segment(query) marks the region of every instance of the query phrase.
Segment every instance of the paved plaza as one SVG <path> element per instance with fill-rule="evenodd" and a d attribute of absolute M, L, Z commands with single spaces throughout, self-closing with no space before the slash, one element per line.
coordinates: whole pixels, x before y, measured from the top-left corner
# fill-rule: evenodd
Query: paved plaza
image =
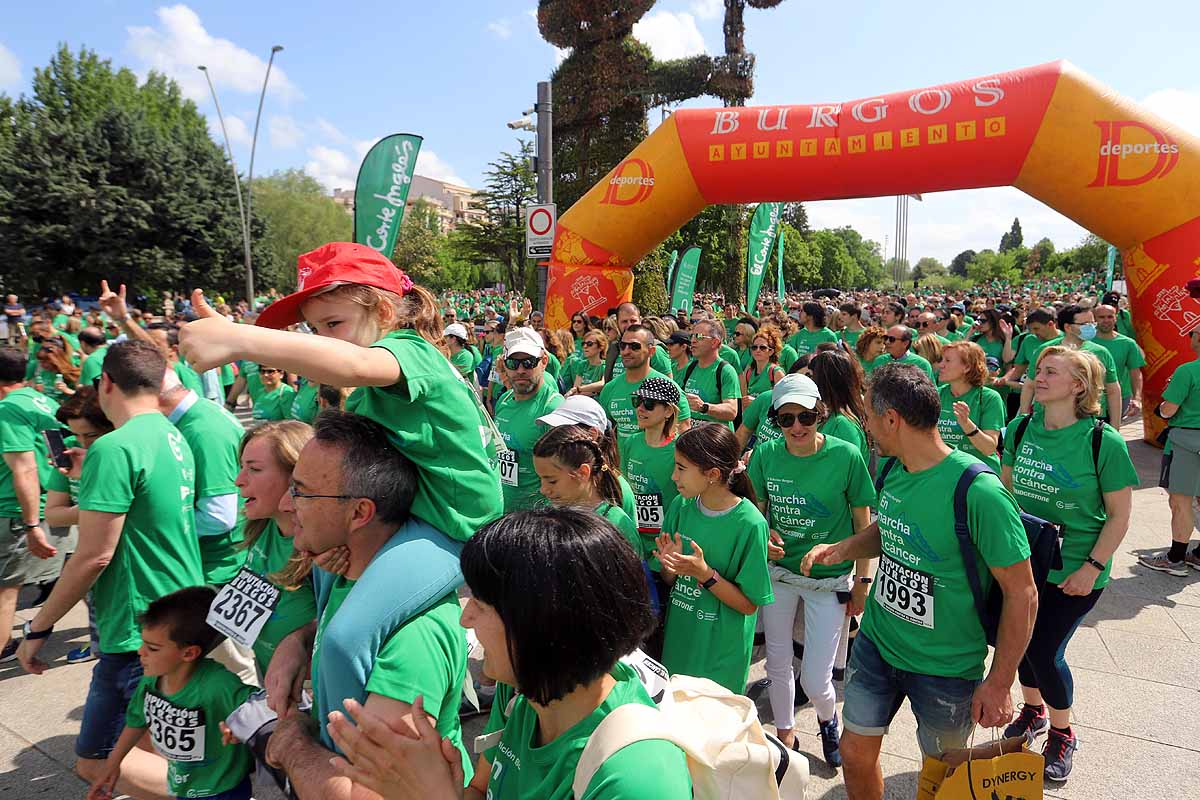
<path fill-rule="evenodd" d="M 1081 742 L 1072 776 L 1066 784 L 1047 786 L 1046 797 L 1074 800 L 1114 800 L 1200 798 L 1200 595 L 1200 571 L 1180 579 L 1136 566 L 1137 555 L 1165 547 L 1169 540 L 1169 514 L 1164 491 L 1156 487 L 1160 452 L 1140 442 L 1141 424 L 1136 423 L 1123 428 L 1143 483 L 1135 492 L 1131 531 L 1115 557 L 1112 581 L 1098 605 L 1075 636 L 1067 653 L 1077 684 L 1073 724 Z M 38 798 L 84 798 L 86 785 L 72 773 L 73 747 L 92 664 L 66 665 L 65 653 L 86 640 L 86 612 L 81 604 L 62 621 L 43 654 L 52 660 L 52 669 L 42 676 L 25 675 L 16 663 L 0 665 L 0 799 L 31 800 Z M 914 720 L 904 707 L 884 744 L 883 765 L 889 798 L 913 798 L 919 764 Z M 823 764 L 813 708 L 806 706 L 797 714 L 801 748 L 813 765 L 809 799 L 824 800 L 846 797 L 839 775 Z M 482 717 L 467 724 L 467 735 L 478 733 Z M 33 615 L 29 608 L 20 608 L 17 623 Z M 764 697 L 759 706 L 764 719 L 771 719 Z M 752 678 L 762 677 L 762 662 L 755 663 Z"/>

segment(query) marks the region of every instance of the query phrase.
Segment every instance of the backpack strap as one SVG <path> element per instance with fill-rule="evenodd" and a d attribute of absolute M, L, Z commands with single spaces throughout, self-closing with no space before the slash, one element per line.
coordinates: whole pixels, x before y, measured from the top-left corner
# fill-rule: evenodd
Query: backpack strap
<path fill-rule="evenodd" d="M 1012 449 L 1015 454 L 1022 438 L 1032 419 L 1032 410 L 1018 424 L 1013 436 Z"/>
<path fill-rule="evenodd" d="M 881 492 L 887 477 L 898 461 L 897 458 L 892 457 L 885 460 L 875 480 L 875 488 L 877 496 Z"/>
<path fill-rule="evenodd" d="M 1097 418 L 1096 422 L 1091 432 L 1091 447 L 1093 464 L 1099 480 L 1099 460 L 1103 437 L 1106 421 L 1102 418 Z M 1100 494 L 1103 495 L 1103 490 Z"/>
<path fill-rule="evenodd" d="M 575 768 L 572 786 L 573 795 L 576 800 L 583 798 L 589 785 L 604 762 L 626 746 L 645 740 L 662 740 L 670 742 L 684 750 L 690 760 L 696 755 L 695 748 L 672 730 L 659 708 L 638 703 L 627 703 L 615 709 L 604 718 L 589 737 Z"/>
<path fill-rule="evenodd" d="M 979 575 L 974 543 L 971 540 L 968 520 L 967 497 L 971 485 L 979 474 L 991 471 L 984 463 L 974 462 L 965 468 L 955 487 L 953 502 L 954 514 L 954 528 L 966 574 L 978 615 L 982 625 L 986 612 L 986 604 Z"/>
<path fill-rule="evenodd" d="M 686 391 L 685 386 L 698 365 L 698 362 L 694 359 L 687 366 L 683 377 L 682 388 Z M 719 379 L 719 371 L 718 373 L 718 381 Z"/>

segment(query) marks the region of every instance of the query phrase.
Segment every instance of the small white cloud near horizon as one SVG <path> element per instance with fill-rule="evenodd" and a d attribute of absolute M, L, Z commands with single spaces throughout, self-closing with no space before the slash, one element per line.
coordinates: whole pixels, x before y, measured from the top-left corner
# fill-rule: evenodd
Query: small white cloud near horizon
<path fill-rule="evenodd" d="M 0 43 L 0 91 L 10 91 L 15 93 L 22 86 L 22 70 L 20 61 L 13 52 Z"/>
<path fill-rule="evenodd" d="M 272 115 L 269 120 L 268 127 L 271 147 L 282 149 L 292 149 L 298 146 L 305 136 L 302 130 L 293 117 L 285 115 Z"/>
<path fill-rule="evenodd" d="M 185 4 L 157 8 L 158 26 L 127 26 L 127 49 L 142 65 L 139 75 L 153 69 L 177 81 L 184 95 L 200 104 L 210 102 L 206 80 L 196 66 L 205 64 L 216 88 L 256 95 L 260 92 L 267 64 L 265 60 L 229 40 L 212 36 L 205 28 L 198 14 Z M 302 93 L 289 79 L 284 69 L 277 64 L 272 69 L 268 92 L 286 102 L 302 98 Z"/>
<path fill-rule="evenodd" d="M 508 40 L 512 35 L 512 23 L 506 18 L 501 18 L 487 23 L 486 27 L 488 31 L 501 40 Z"/>
<path fill-rule="evenodd" d="M 338 127 L 328 120 L 322 117 L 318 117 L 315 123 L 317 130 L 326 138 L 339 144 L 347 143 L 348 138 Z"/>
<path fill-rule="evenodd" d="M 648 46 L 655 57 L 660 60 L 670 60 L 703 54 L 705 50 L 704 39 L 696 24 L 696 19 L 691 13 L 685 12 L 674 13 L 665 11 L 660 11 L 651 14 L 633 25 L 633 36 Z"/>
<path fill-rule="evenodd" d="M 354 152 L 351 156 L 343 149 L 322 145 L 311 146 L 306 151 L 309 158 L 304 167 L 305 172 L 316 179 L 330 192 L 336 189 L 352 190 L 356 183 L 359 166 L 368 151 L 379 139 L 353 141 L 352 145 Z M 469 185 L 457 173 L 453 167 L 432 150 L 422 147 L 415 166 L 415 174 L 428 178 L 462 186 Z"/>
<path fill-rule="evenodd" d="M 690 6 L 691 10 L 697 18 L 704 20 L 710 20 L 715 19 L 723 14 L 724 6 L 722 0 L 694 0 Z"/>
<path fill-rule="evenodd" d="M 1167 88 L 1148 95 L 1142 102 L 1145 107 L 1191 134 L 1200 137 L 1200 91 L 1171 88 Z"/>

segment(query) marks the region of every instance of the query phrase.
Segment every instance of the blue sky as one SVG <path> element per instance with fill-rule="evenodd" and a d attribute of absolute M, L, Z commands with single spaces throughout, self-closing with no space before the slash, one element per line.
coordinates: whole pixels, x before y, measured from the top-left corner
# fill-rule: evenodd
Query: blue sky
<path fill-rule="evenodd" d="M 255 172 L 302 166 L 329 188 L 350 188 L 361 156 L 375 138 L 400 130 L 425 136 L 418 173 L 477 186 L 489 161 L 515 145 L 516 134 L 504 126 L 532 102 L 536 81 L 547 78 L 559 56 L 536 32 L 535 0 L 367 3 L 248 0 L 176 4 L 109 0 L 89 3 L 44 1 L 9 5 L 0 28 L 0 91 L 26 92 L 35 66 L 44 65 L 59 42 L 87 46 L 140 74 L 154 68 L 175 78 L 211 119 L 215 139 L 221 136 L 198 63 L 207 63 L 215 80 L 240 168 L 246 170 L 255 108 L 267 54 L 274 43 L 287 48 L 276 59 L 260 133 Z M 757 59 L 753 104 L 832 102 L 935 84 L 1066 58 L 1117 90 L 1200 135 L 1200 6 L 1193 0 L 1166 0 L 1156 3 L 1011 1 L 1001 5 L 937 2 L 820 3 L 786 0 L 773 11 L 746 11 L 746 43 Z M 1012 188 L 933 194 L 910 207 L 909 258 L 932 255 L 946 262 L 962 249 L 995 247 L 1014 216 L 1020 216 L 1028 244 L 1047 234 L 1061 247 L 1075 244 L 1085 233 L 1077 225 Z M 661 58 L 722 51 L 722 0 L 660 0 L 634 32 Z M 892 233 L 892 198 L 809 203 L 810 217 L 818 227 L 850 224 L 880 243 Z M 701 98 L 686 105 L 707 106 L 714 101 Z"/>

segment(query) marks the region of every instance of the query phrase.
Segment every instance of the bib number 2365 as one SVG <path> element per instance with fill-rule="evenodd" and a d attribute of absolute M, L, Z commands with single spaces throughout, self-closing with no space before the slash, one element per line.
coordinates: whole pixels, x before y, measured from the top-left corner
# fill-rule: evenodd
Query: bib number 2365
<path fill-rule="evenodd" d="M 934 628 L 934 596 L 932 576 L 897 563 L 885 555 L 880 558 L 876 579 L 874 598 L 889 613 L 907 622 L 929 629 Z"/>

